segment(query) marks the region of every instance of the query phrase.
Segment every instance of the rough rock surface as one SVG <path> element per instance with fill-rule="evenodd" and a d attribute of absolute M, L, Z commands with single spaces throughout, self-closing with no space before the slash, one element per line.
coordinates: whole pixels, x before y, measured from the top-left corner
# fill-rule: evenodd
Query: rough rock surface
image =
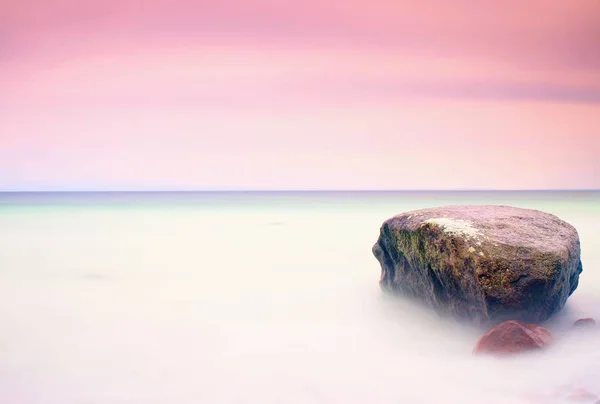
<path fill-rule="evenodd" d="M 538 325 L 526 324 L 517 321 L 511 320 L 502 323 L 492 328 L 489 332 L 482 336 L 475 346 L 474 353 L 479 354 L 505 355 L 537 350 L 541 349 L 551 342 L 552 336 L 551 332 L 547 329 Z"/>
<path fill-rule="evenodd" d="M 404 213 L 385 221 L 372 251 L 382 267 L 380 285 L 384 290 L 421 300 L 439 312 L 482 324 L 496 323 L 511 319 L 534 323 L 542 322 L 561 309 L 578 284 L 579 275 L 582 271 L 579 237 L 575 228 L 553 215 L 539 211 L 505 206 L 480 205 L 476 206 L 452 206 L 420 210 Z"/>

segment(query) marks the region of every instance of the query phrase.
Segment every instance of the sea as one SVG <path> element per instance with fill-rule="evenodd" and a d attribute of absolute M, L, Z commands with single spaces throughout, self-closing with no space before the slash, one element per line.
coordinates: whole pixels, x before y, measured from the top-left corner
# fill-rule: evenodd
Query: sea
<path fill-rule="evenodd" d="M 600 191 L 486 192 L 212 192 L 0 193 L 0 404 L 312 404 L 447 404 L 596 403 L 600 398 L 600 331 L 574 329 L 571 324 L 578 318 L 591 317 L 600 322 Z M 413 302 L 383 294 L 379 287 L 380 266 L 371 251 L 383 221 L 397 214 L 415 209 L 455 204 L 491 204 L 533 208 L 554 214 L 575 226 L 580 236 L 584 271 L 579 286 L 563 310 L 545 324 L 554 334 L 554 343 L 544 352 L 501 358 L 473 356 L 472 349 L 484 330 L 461 325 Z"/>

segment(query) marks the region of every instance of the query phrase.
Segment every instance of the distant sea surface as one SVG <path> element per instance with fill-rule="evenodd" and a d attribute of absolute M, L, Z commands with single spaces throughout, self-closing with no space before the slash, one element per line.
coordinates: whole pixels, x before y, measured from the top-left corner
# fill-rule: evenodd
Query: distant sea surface
<path fill-rule="evenodd" d="M 283 403 L 404 404 L 556 403 L 569 402 L 569 393 L 578 387 L 600 397 L 600 333 L 575 333 L 569 328 L 576 318 L 593 317 L 600 322 L 600 191 L 553 192 L 217 192 L 143 193 L 0 193 L 0 404 L 114 404 Z M 584 270 L 579 286 L 565 308 L 546 324 L 556 334 L 556 343 L 544 353 L 499 360 L 471 356 L 472 349 L 481 332 L 440 318 L 429 310 L 400 299 L 384 296 L 378 285 L 380 268 L 371 251 L 383 220 L 408 210 L 454 204 L 502 204 L 547 211 L 574 225 L 580 234 Z"/>

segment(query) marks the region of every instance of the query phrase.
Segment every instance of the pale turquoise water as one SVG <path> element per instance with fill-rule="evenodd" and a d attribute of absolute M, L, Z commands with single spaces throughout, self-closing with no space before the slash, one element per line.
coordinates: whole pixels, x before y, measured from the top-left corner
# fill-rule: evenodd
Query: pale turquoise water
<path fill-rule="evenodd" d="M 573 320 L 586 315 L 600 319 L 600 192 L 504 193 L 335 193 L 83 194 L 0 194 L 0 402 L 13 404 L 296 403 L 518 403 L 529 393 L 547 394 L 564 384 L 580 385 L 600 396 L 600 341 L 597 333 L 576 334 L 565 331 Z M 378 288 L 379 266 L 370 251 L 384 219 L 410 209 L 459 203 L 492 203 L 534 208 L 553 213 L 573 224 L 580 232 L 584 269 L 580 285 L 563 312 L 549 324 L 559 337 L 555 346 L 543 355 L 499 361 L 471 357 L 471 350 L 479 333 L 439 319 L 428 311 L 399 300 L 384 298 Z"/>

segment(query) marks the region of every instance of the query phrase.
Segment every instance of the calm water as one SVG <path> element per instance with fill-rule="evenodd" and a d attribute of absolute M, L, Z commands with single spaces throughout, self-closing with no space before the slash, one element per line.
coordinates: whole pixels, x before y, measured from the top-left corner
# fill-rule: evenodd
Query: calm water
<path fill-rule="evenodd" d="M 528 403 L 528 396 L 553 394 L 553 398 L 541 397 L 543 403 L 564 402 L 569 389 L 581 386 L 600 396 L 600 333 L 569 333 L 569 323 L 580 317 L 600 317 L 600 192 L 531 193 L 328 193 L 96 194 L 0 194 L 0 402 L 10 404 L 41 404 L 354 403 Z M 501 360 L 472 357 L 471 350 L 481 332 L 459 326 L 401 300 L 384 297 L 378 287 L 380 267 L 370 252 L 382 221 L 398 213 L 412 209 L 458 203 L 492 203 L 534 208 L 553 213 L 573 224 L 580 233 L 584 268 L 579 287 L 564 310 L 547 325 L 557 334 L 557 343 L 544 354 Z"/>

